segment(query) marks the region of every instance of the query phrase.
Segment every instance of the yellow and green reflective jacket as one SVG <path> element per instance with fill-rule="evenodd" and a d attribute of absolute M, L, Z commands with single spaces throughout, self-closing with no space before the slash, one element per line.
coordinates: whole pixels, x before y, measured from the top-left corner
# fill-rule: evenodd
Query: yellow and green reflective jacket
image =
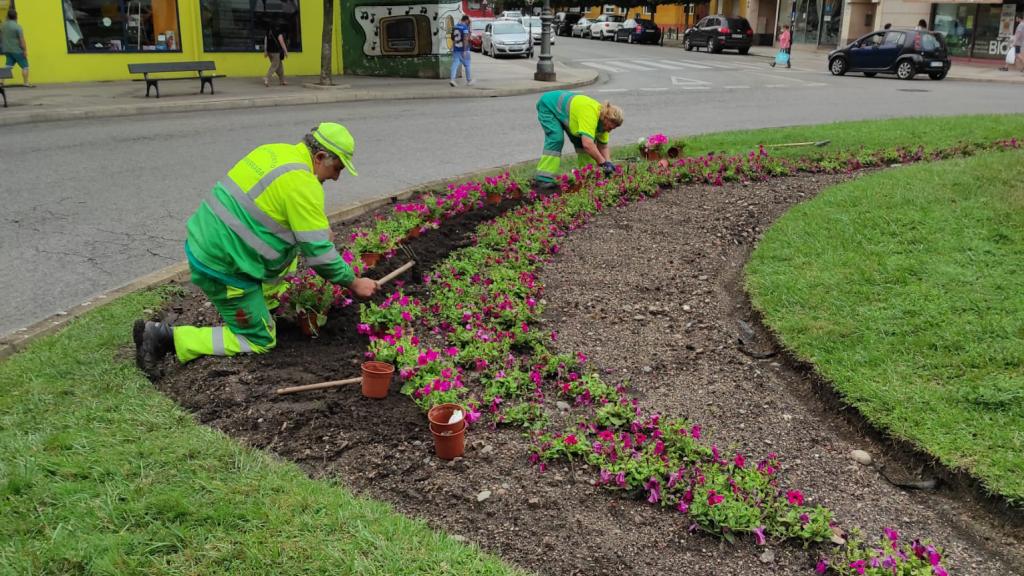
<path fill-rule="evenodd" d="M 325 279 L 347 287 L 355 277 L 353 271 L 342 259 L 330 239 L 329 223 L 324 212 L 324 191 L 313 170 L 312 158 L 305 144 L 271 144 L 258 147 L 239 161 L 213 189 L 187 223 L 186 253 L 195 267 L 205 273 L 228 283 L 273 282 L 279 278 L 299 253 Z"/>

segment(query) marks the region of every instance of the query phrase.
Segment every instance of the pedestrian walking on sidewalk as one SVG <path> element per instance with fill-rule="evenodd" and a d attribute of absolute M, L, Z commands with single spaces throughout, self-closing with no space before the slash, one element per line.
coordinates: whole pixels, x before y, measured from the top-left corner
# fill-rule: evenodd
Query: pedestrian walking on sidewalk
<path fill-rule="evenodd" d="M 608 102 L 601 103 L 590 97 L 564 90 L 556 90 L 543 94 L 537 104 L 538 120 L 544 132 L 545 137 L 542 155 L 537 165 L 535 187 L 542 191 L 553 191 L 556 187 L 555 179 L 559 174 L 564 135 L 567 133 L 576 150 L 579 166 L 585 166 L 592 161 L 602 168 L 606 176 L 616 173 L 616 167 L 611 161 L 611 154 L 608 144 L 611 131 L 623 124 L 623 109 Z"/>
<path fill-rule="evenodd" d="M 29 67 L 27 45 L 21 25 L 17 22 L 18 16 L 17 12 L 12 8 L 7 11 L 7 20 L 0 27 L 0 50 L 6 57 L 6 67 L 13 67 L 16 63 L 21 69 L 24 87 L 33 87 L 29 82 Z"/>
<path fill-rule="evenodd" d="M 457 87 L 456 79 L 460 64 L 464 69 L 467 86 L 471 86 L 475 83 L 472 79 L 470 62 L 471 56 L 470 25 L 470 17 L 464 14 L 459 22 L 454 28 L 452 32 L 452 62 L 450 74 L 450 86 Z"/>
<path fill-rule="evenodd" d="M 1013 45 L 1011 49 L 1014 53 L 1014 66 L 1019 70 L 1024 71 L 1024 59 L 1022 59 L 1021 54 L 1022 46 L 1024 46 L 1024 19 L 1017 17 L 1015 31 L 1013 37 Z"/>
<path fill-rule="evenodd" d="M 215 327 L 173 326 L 163 322 L 137 320 L 133 327 L 137 366 L 151 378 L 159 377 L 159 361 L 172 351 L 182 364 L 203 356 L 231 356 L 242 353 L 266 353 L 276 346 L 276 326 L 271 312 L 286 287 L 284 277 L 296 270 L 299 254 L 323 279 L 348 288 L 358 299 L 370 298 L 378 288 L 376 280 L 357 277 L 335 248 L 324 208 L 323 181 L 336 181 L 346 168 L 354 176 L 355 141 L 344 125 L 322 122 L 298 144 L 269 144 L 258 147 L 243 158 L 213 187 L 211 194 L 188 220 L 185 250 L 193 284 L 201 288 L 227 325 Z"/>
<path fill-rule="evenodd" d="M 264 57 L 270 59 L 270 65 L 264 80 L 265 86 L 269 86 L 272 77 L 276 72 L 281 86 L 287 85 L 284 74 L 283 60 L 288 56 L 287 43 L 283 28 L 271 23 L 267 29 L 264 40 Z"/>
<path fill-rule="evenodd" d="M 791 68 L 791 53 L 792 37 L 789 25 L 784 25 L 782 32 L 779 37 L 780 52 L 786 54 L 785 62 L 786 64 L 786 68 Z M 775 67 L 777 61 L 773 61 L 770 67 Z"/>

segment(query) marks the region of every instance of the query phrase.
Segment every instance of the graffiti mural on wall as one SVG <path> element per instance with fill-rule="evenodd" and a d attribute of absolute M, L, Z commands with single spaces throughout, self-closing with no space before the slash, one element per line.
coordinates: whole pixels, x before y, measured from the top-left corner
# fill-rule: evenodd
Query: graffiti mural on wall
<path fill-rule="evenodd" d="M 460 2 L 436 4 L 418 4 L 383 6 L 356 6 L 353 10 L 353 18 L 364 31 L 363 54 L 367 56 L 420 56 L 451 54 L 451 31 L 462 14 Z"/>

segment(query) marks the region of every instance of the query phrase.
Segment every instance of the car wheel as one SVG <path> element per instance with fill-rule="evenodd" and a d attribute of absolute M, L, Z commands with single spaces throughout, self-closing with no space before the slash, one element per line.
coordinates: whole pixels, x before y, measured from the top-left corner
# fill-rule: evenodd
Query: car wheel
<path fill-rule="evenodd" d="M 872 78 L 876 76 L 878 74 L 874 72 L 865 72 L 863 73 L 865 77 Z"/>
<path fill-rule="evenodd" d="M 947 74 L 946 70 L 941 72 L 932 72 L 928 73 L 929 78 L 933 80 L 941 80 L 945 78 Z"/>
<path fill-rule="evenodd" d="M 627 42 L 628 44 L 632 44 L 634 43 L 633 36 L 632 34 L 628 34 L 627 37 Z"/>
<path fill-rule="evenodd" d="M 750 48 L 748 47 L 742 47 L 738 49 L 738 53 L 741 55 L 747 55 L 749 52 Z"/>
<path fill-rule="evenodd" d="M 686 51 L 692 51 L 693 47 L 690 41 L 689 37 L 685 37 L 684 36 L 683 47 Z"/>
<path fill-rule="evenodd" d="M 712 37 L 707 40 L 706 48 L 709 53 L 716 52 L 718 51 L 716 45 L 715 39 Z"/>
<path fill-rule="evenodd" d="M 915 66 L 911 60 L 906 59 L 898 63 L 896 73 L 897 77 L 902 80 L 912 80 L 916 74 Z"/>
<path fill-rule="evenodd" d="M 842 76 L 847 72 L 848 68 L 848 63 L 844 57 L 839 56 L 832 59 L 829 64 L 829 69 L 832 74 L 836 76 Z"/>

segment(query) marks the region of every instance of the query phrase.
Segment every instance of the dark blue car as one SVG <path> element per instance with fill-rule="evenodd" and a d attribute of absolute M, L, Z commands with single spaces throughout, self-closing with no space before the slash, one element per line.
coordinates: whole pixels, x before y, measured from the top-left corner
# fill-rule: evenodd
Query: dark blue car
<path fill-rule="evenodd" d="M 887 30 L 871 33 L 860 38 L 845 47 L 832 51 L 828 57 L 828 68 L 833 75 L 843 75 L 849 72 L 861 72 L 868 77 L 872 77 L 879 73 L 891 73 L 904 80 L 911 80 L 919 73 L 926 73 L 932 80 L 941 80 L 947 76 L 951 64 L 943 37 L 939 34 L 924 30 Z"/>

